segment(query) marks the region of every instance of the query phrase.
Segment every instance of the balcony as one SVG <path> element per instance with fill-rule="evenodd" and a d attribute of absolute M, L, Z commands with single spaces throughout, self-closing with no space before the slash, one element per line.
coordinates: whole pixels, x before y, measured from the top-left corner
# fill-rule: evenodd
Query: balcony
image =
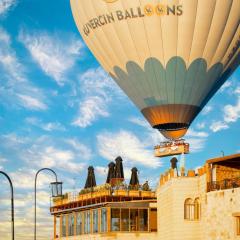
<path fill-rule="evenodd" d="M 240 187 L 240 177 L 236 178 L 230 179 L 225 179 L 221 181 L 216 181 L 208 182 L 207 185 L 207 190 L 208 192 L 212 191 L 223 190 L 229 189 L 238 188 Z"/>

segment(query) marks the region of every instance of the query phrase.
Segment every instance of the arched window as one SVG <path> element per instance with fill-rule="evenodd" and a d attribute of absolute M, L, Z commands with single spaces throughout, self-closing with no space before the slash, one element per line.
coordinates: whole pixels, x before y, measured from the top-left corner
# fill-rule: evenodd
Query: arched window
<path fill-rule="evenodd" d="M 193 200 L 190 198 L 189 198 L 185 200 L 184 205 L 184 219 L 189 220 L 194 220 L 194 209 L 195 211 L 194 205 L 195 207 Z"/>
<path fill-rule="evenodd" d="M 194 202 L 194 218 L 195 220 L 199 220 L 200 218 L 200 202 L 199 198 L 196 198 Z"/>

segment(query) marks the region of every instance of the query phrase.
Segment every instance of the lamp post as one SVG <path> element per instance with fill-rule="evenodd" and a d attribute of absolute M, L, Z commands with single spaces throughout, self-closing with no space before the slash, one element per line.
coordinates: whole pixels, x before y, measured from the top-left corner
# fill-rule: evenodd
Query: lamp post
<path fill-rule="evenodd" d="M 12 236 L 12 240 L 14 240 L 15 235 L 14 232 L 14 197 L 13 186 L 12 182 L 10 178 L 5 172 L 1 171 L 0 170 L 0 174 L 4 175 L 7 179 L 9 182 L 11 190 L 11 228 Z"/>
<path fill-rule="evenodd" d="M 39 170 L 38 170 L 35 176 L 35 196 L 34 201 L 35 199 L 34 205 L 35 209 L 34 214 L 34 240 L 36 240 L 36 219 L 37 221 L 36 212 L 36 194 L 37 184 L 37 180 L 38 174 L 42 171 L 49 171 L 54 174 L 55 178 L 55 182 L 53 182 L 51 183 L 52 191 L 52 197 L 55 197 L 62 196 L 62 182 L 58 182 L 57 177 L 57 175 L 55 171 L 49 168 L 43 168 Z"/>

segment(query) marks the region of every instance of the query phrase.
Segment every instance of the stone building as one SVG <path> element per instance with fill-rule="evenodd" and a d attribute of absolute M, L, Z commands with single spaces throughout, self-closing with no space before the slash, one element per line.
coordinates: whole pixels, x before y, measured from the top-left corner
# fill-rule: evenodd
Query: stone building
<path fill-rule="evenodd" d="M 172 168 L 162 176 L 161 174 L 160 183 L 157 189 L 158 230 L 159 240 L 163 240 L 167 239 L 172 240 L 235 240 L 240 239 L 240 154 L 236 154 L 230 156 L 222 157 L 208 160 L 202 168 L 198 169 L 197 173 L 191 170 L 184 176 L 176 176 Z"/>
<path fill-rule="evenodd" d="M 146 240 L 232 240 L 240 239 L 240 154 L 237 154 L 228 156 L 207 160 L 205 164 L 196 171 L 190 170 L 186 172 L 183 168 L 179 174 L 173 166 L 167 172 L 161 175 L 156 191 L 143 189 L 140 185 L 132 186 L 127 186 L 123 184 L 123 179 L 112 178 L 109 185 L 98 186 L 91 189 L 86 189 L 82 191 L 76 196 L 68 194 L 61 198 L 54 199 L 54 203 L 51 208 L 51 212 L 54 217 L 54 239 L 72 239 L 76 240 L 99 239 L 107 240 L 114 239 L 119 239 L 124 240 L 130 238 L 133 240 L 137 239 Z"/>

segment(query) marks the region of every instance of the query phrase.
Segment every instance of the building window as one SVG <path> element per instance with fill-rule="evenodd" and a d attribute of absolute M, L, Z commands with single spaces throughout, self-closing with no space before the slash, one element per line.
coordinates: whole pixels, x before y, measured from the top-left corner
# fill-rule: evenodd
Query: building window
<path fill-rule="evenodd" d="M 194 218 L 194 211 L 195 207 L 194 203 L 192 199 L 189 198 L 185 200 L 184 207 L 184 219 L 189 220 L 194 220 L 195 216 Z"/>
<path fill-rule="evenodd" d="M 120 209 L 111 209 L 111 231 L 120 231 Z"/>
<path fill-rule="evenodd" d="M 200 202 L 199 198 L 196 198 L 194 202 L 194 218 L 195 220 L 199 220 L 200 218 Z"/>
<path fill-rule="evenodd" d="M 129 231 L 129 209 L 121 209 L 121 231 Z"/>
<path fill-rule="evenodd" d="M 74 223 L 75 219 L 74 214 L 70 214 L 69 216 L 68 214 L 68 236 L 73 236 L 74 234 Z"/>
<path fill-rule="evenodd" d="M 236 217 L 236 228 L 237 226 L 236 233 L 239 237 L 240 235 L 240 216 Z"/>
<path fill-rule="evenodd" d="M 90 211 L 86 211 L 85 213 L 84 211 L 84 232 L 85 234 L 89 234 L 91 230 L 91 216 Z"/>
<path fill-rule="evenodd" d="M 107 209 L 106 208 L 102 208 L 101 211 L 101 232 L 107 232 Z"/>
<path fill-rule="evenodd" d="M 152 232 L 157 232 L 157 209 L 155 208 L 151 208 L 149 212 L 150 216 L 149 214 L 149 231 Z"/>
<path fill-rule="evenodd" d="M 76 233 L 77 235 L 81 235 L 82 233 L 83 220 L 82 213 L 77 213 L 77 217 L 76 222 L 77 226 L 76 227 Z"/>
<path fill-rule="evenodd" d="M 62 218 L 62 232 L 61 236 L 64 237 L 66 237 L 66 215 L 63 215 Z"/>
<path fill-rule="evenodd" d="M 98 231 L 98 209 L 94 209 L 96 210 L 93 210 L 93 233 L 97 233 Z"/>
<path fill-rule="evenodd" d="M 139 229 L 137 230 L 142 231 L 148 231 L 148 210 L 146 209 L 139 209 Z"/>
<path fill-rule="evenodd" d="M 130 212 L 130 231 L 137 231 L 138 229 L 138 209 L 131 209 Z"/>

